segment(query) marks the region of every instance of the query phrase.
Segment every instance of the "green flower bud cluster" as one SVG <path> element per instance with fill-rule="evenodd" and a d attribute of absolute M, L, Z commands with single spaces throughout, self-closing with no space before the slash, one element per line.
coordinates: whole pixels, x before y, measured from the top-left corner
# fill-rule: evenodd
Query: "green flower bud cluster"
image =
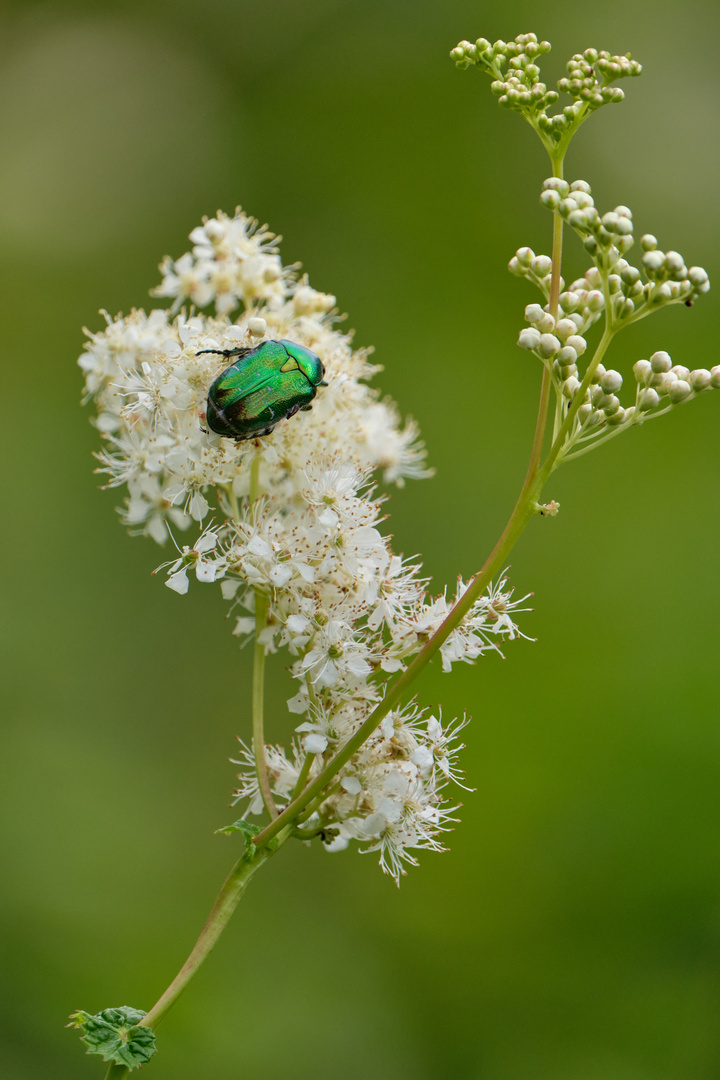
<path fill-rule="evenodd" d="M 473 65 L 478 65 L 490 74 L 497 75 L 509 63 L 513 71 L 525 71 L 528 65 L 532 65 L 540 55 L 548 53 L 551 49 L 550 43 L 546 41 L 539 42 L 535 33 L 519 34 L 513 41 L 507 43 L 501 40 L 491 44 L 487 39 L 479 38 L 473 43 L 466 40 L 461 41 L 449 54 L 459 68 L 463 69 Z"/>
<path fill-rule="evenodd" d="M 640 75 L 642 68 L 629 54 L 618 56 L 591 48 L 573 56 L 567 65 L 568 75 L 557 82 L 558 91 L 569 95 L 573 101 L 556 115 L 548 116 L 546 109 L 559 100 L 559 93 L 549 89 L 540 79 L 539 57 L 551 50 L 550 42 L 538 41 L 535 33 L 519 34 L 512 42 L 497 41 L 492 44 L 482 37 L 472 42 L 462 40 L 449 54 L 460 69 L 476 66 L 494 78 L 491 87 L 501 106 L 519 111 L 534 126 L 549 149 L 559 144 L 566 145 L 573 133 L 589 114 L 604 105 L 623 101 L 623 90 L 611 85 L 618 78 Z"/>
<path fill-rule="evenodd" d="M 577 376 L 577 360 L 587 350 L 587 342 L 580 332 L 581 316 L 573 315 L 555 320 L 544 307 L 538 304 L 529 304 L 525 310 L 525 317 L 530 326 L 521 331 L 518 340 L 520 347 L 532 352 L 551 368 L 556 381 L 565 397 L 572 397 L 580 385 Z"/>
<path fill-rule="evenodd" d="M 653 354 L 649 360 L 643 359 L 636 362 L 633 369 L 637 385 L 637 407 L 643 414 L 650 414 L 660 406 L 676 405 L 692 398 L 709 389 L 720 389 L 720 365 L 707 369 L 703 368 L 691 370 L 681 365 L 673 365 L 670 355 L 662 350 Z"/>
<path fill-rule="evenodd" d="M 618 78 L 640 76 L 643 67 L 628 54 L 614 56 L 604 50 L 599 51 L 589 47 L 581 54 L 575 54 L 567 64 L 568 76 L 558 81 L 558 89 L 570 95 L 576 103 L 585 105 L 591 109 L 595 109 L 610 103 L 618 103 L 625 98 L 622 89 L 609 85 Z"/>
<path fill-rule="evenodd" d="M 622 257 L 634 244 L 632 213 L 627 206 L 621 205 L 601 216 L 595 207 L 589 184 L 581 179 L 570 184 L 555 176 L 544 181 L 540 201 L 545 207 L 560 214 L 579 236 L 595 264 L 584 277 L 572 283 L 568 294 L 561 295 L 561 305 L 565 311 L 583 311 L 588 325 L 600 316 L 609 299 L 613 326 L 636 321 L 657 308 L 672 303 L 690 303 L 710 288 L 707 272 L 701 267 L 687 267 L 682 256 L 676 251 L 663 252 L 658 250 L 656 237 L 648 234 L 640 238 L 643 249 L 642 270 L 631 265 Z"/>
<path fill-rule="evenodd" d="M 624 424 L 628 425 L 636 420 L 636 406 L 623 408 L 618 395 L 623 383 L 622 375 L 615 370 L 606 368 L 600 363 L 594 373 L 591 385 L 578 412 L 578 423 L 583 435 L 606 426 L 617 427 Z"/>
<path fill-rule="evenodd" d="M 537 61 L 542 54 L 549 52 L 551 47 L 549 42 L 538 42 L 536 34 L 520 34 L 513 42 L 497 41 L 493 44 L 482 38 L 473 43 L 462 41 L 450 54 L 460 69 L 475 64 L 494 78 L 490 88 L 502 106 L 535 116 L 543 114 L 545 109 L 558 101 L 559 95 L 539 80 L 540 70 Z"/>
<path fill-rule="evenodd" d="M 558 212 L 577 233 L 582 240 L 588 253 L 604 268 L 611 268 L 620 256 L 630 250 L 634 243 L 632 214 L 627 206 L 619 206 L 601 217 L 595 206 L 590 186 L 585 180 L 578 180 L 571 183 L 557 177 L 551 177 L 544 181 L 540 201 L 546 208 Z"/>
<path fill-rule="evenodd" d="M 591 384 L 577 415 L 577 426 L 567 445 L 569 451 L 578 443 L 576 453 L 584 451 L 622 430 L 664 414 L 676 405 L 690 400 L 708 389 L 720 389 L 720 364 L 710 370 L 703 368 L 692 370 L 680 365 L 673 365 L 668 352 L 658 351 L 648 359 L 637 360 L 633 368 L 635 380 L 635 404 L 624 408 L 618 396 L 623 383 L 621 374 L 600 364 L 595 369 Z"/>
<path fill-rule="evenodd" d="M 517 276 L 526 278 L 538 287 L 545 296 L 549 297 L 550 291 L 552 268 L 552 259 L 546 255 L 537 255 L 529 246 L 518 249 L 508 265 L 509 271 Z"/>

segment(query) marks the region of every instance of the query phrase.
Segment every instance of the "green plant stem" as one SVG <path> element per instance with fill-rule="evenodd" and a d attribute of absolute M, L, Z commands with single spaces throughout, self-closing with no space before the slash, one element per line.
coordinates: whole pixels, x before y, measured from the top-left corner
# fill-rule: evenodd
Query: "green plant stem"
<path fill-rule="evenodd" d="M 305 785 L 316 756 L 315 754 L 306 753 L 306 755 L 300 770 L 297 781 L 292 793 L 292 797 L 294 798 L 301 793 Z"/>
<path fill-rule="evenodd" d="M 129 1074 L 127 1067 L 117 1064 L 111 1063 L 105 1076 L 105 1080 L 120 1080 Z"/>
<path fill-rule="evenodd" d="M 140 1022 L 140 1026 L 155 1028 L 180 995 L 214 947 L 232 915 L 250 880 L 256 872 L 275 852 L 290 835 L 290 831 L 286 830 L 277 836 L 277 844 L 256 851 L 251 859 L 245 855 L 236 863 L 223 885 L 204 926 L 189 956 L 175 978 L 155 1004 Z M 125 1066 L 111 1065 L 104 1080 L 124 1080 L 129 1071 Z"/>
<path fill-rule="evenodd" d="M 265 647 L 260 638 L 267 621 L 268 599 L 257 589 L 255 595 L 255 638 L 253 663 L 252 712 L 253 752 L 258 782 L 265 807 L 271 818 L 276 818 L 278 813 L 271 791 L 265 750 L 264 729 L 264 685 Z"/>
<path fill-rule="evenodd" d="M 187 984 L 212 950 L 234 911 L 249 882 L 256 872 L 275 852 L 275 847 L 265 847 L 250 858 L 244 856 L 237 862 L 228 876 L 216 900 L 200 935 L 185 963 L 173 981 L 139 1024 L 154 1028 L 181 994 Z M 288 838 L 286 834 L 278 837 L 278 847 Z"/>

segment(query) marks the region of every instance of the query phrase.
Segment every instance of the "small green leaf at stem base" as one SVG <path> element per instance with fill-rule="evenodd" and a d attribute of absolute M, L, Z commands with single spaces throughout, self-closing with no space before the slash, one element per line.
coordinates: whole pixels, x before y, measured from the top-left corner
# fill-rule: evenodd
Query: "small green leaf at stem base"
<path fill-rule="evenodd" d="M 81 1041 L 87 1046 L 87 1053 L 100 1055 L 105 1061 L 133 1070 L 148 1062 L 156 1050 L 155 1035 L 151 1028 L 138 1025 L 147 1013 L 131 1007 L 124 1006 L 106 1009 L 95 1015 L 79 1010 L 70 1016 L 71 1024 L 82 1032 Z"/>
<path fill-rule="evenodd" d="M 250 823 L 243 819 L 240 819 L 230 825 L 216 830 L 216 833 L 221 833 L 226 835 L 230 835 L 235 832 L 240 832 L 244 837 L 246 852 L 246 856 L 252 860 L 257 850 L 253 840 L 259 831 L 259 827 Z"/>

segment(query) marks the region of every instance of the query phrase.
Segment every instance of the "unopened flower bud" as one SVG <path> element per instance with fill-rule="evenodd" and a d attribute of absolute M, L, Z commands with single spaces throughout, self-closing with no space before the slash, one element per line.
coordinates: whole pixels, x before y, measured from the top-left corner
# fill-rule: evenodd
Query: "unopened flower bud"
<path fill-rule="evenodd" d="M 607 371 L 602 377 L 600 381 L 600 385 L 605 393 L 613 393 L 617 391 L 622 387 L 623 381 L 621 374 L 615 370 L 612 369 Z"/>
<path fill-rule="evenodd" d="M 616 412 L 620 406 L 620 402 L 615 394 L 608 394 L 605 401 L 602 402 L 600 406 L 608 416 Z"/>
<path fill-rule="evenodd" d="M 561 319 L 556 323 L 555 331 L 558 337 L 563 341 L 567 339 L 571 335 L 576 334 L 576 325 L 571 319 Z"/>
<path fill-rule="evenodd" d="M 672 367 L 672 360 L 668 353 L 664 351 L 657 351 L 650 357 L 650 361 L 653 372 L 669 372 Z"/>
<path fill-rule="evenodd" d="M 541 337 L 539 331 L 534 328 L 525 328 L 519 333 L 518 344 L 522 349 L 532 350 L 537 348 Z"/>
<path fill-rule="evenodd" d="M 683 380 L 678 380 L 671 385 L 668 392 L 671 401 L 674 405 L 688 398 L 692 393 L 692 389 L 689 383 Z"/>
<path fill-rule="evenodd" d="M 581 336 L 577 334 L 573 334 L 566 339 L 565 345 L 573 348 L 579 357 L 585 353 L 587 346 L 586 340 Z"/>
<path fill-rule="evenodd" d="M 720 365 L 716 365 L 711 370 L 711 386 L 714 388 L 720 388 Z"/>
<path fill-rule="evenodd" d="M 577 208 L 576 208 L 567 213 L 567 220 L 569 225 L 574 228 L 582 230 L 587 230 L 587 221 L 584 212 Z M 570 201 L 567 199 L 566 203 Z"/>
<path fill-rule="evenodd" d="M 558 192 L 562 198 L 566 197 L 570 189 L 569 184 L 563 179 L 556 177 L 550 177 L 543 182 L 543 192 L 552 190 Z"/>
<path fill-rule="evenodd" d="M 688 277 L 693 286 L 700 286 L 708 282 L 708 273 L 701 267 L 691 267 L 688 272 Z"/>
<path fill-rule="evenodd" d="M 656 273 L 663 268 L 665 261 L 665 257 L 663 253 L 654 249 L 646 252 L 642 259 L 643 264 L 649 273 Z"/>
<path fill-rule="evenodd" d="M 552 260 L 547 256 L 541 255 L 536 257 L 532 260 L 531 267 L 534 274 L 540 278 L 547 276 L 552 271 Z"/>
<path fill-rule="evenodd" d="M 633 366 L 633 371 L 637 382 L 641 385 L 645 384 L 648 380 L 652 372 L 652 366 L 649 361 L 645 359 L 640 359 Z"/>
<path fill-rule="evenodd" d="M 653 388 L 647 388 L 640 393 L 638 401 L 638 407 L 642 412 L 646 412 L 656 407 L 659 403 L 660 399 L 658 394 Z"/>
<path fill-rule="evenodd" d="M 594 313 L 602 311 L 605 303 L 603 294 L 598 290 L 591 290 L 587 295 L 587 306 L 590 311 Z"/>
<path fill-rule="evenodd" d="M 644 251 L 648 252 L 653 251 L 657 248 L 658 242 L 655 236 L 651 234 L 646 234 L 641 237 L 641 245 Z"/>
<path fill-rule="evenodd" d="M 563 365 L 575 365 L 577 361 L 577 351 L 571 346 L 565 346 L 557 353 L 557 360 Z"/>
<path fill-rule="evenodd" d="M 554 318 L 548 313 L 543 313 L 543 315 L 536 323 L 536 327 L 542 333 L 548 333 L 553 332 L 556 328 Z"/>
<path fill-rule="evenodd" d="M 247 325 L 251 334 L 255 336 L 261 336 L 265 334 L 267 330 L 267 323 L 265 319 L 260 317 L 254 317 L 249 319 Z"/>
<path fill-rule="evenodd" d="M 530 323 L 536 323 L 546 314 L 542 306 L 536 303 L 533 303 L 526 306 L 524 314 L 526 320 Z"/>
<path fill-rule="evenodd" d="M 626 418 L 626 410 L 620 406 L 611 413 L 607 413 L 607 409 L 606 411 L 608 423 L 615 426 L 624 422 Z"/>
<path fill-rule="evenodd" d="M 557 210 L 561 203 L 561 196 L 557 191 L 551 190 L 542 191 L 540 198 L 542 205 L 551 210 Z"/>
<path fill-rule="evenodd" d="M 568 291 L 561 294 L 559 299 L 560 305 L 564 312 L 570 313 L 576 311 L 579 305 L 579 298 L 575 292 Z"/>
<path fill-rule="evenodd" d="M 534 251 L 529 247 L 522 247 L 516 251 L 516 257 L 520 265 L 526 268 L 530 266 L 535 256 Z"/>
<path fill-rule="evenodd" d="M 561 347 L 560 341 L 553 334 L 545 333 L 540 336 L 537 348 L 541 355 L 545 357 L 553 356 Z"/>
<path fill-rule="evenodd" d="M 640 271 L 634 266 L 625 265 L 620 271 L 620 276 L 625 283 L 632 285 L 640 279 Z"/>
<path fill-rule="evenodd" d="M 581 406 L 578 411 L 578 417 L 580 424 L 585 424 L 589 418 L 592 414 L 593 410 L 590 404 L 586 403 Z"/>
<path fill-rule="evenodd" d="M 682 271 L 682 277 L 686 276 L 687 272 L 685 266 L 683 257 L 679 252 L 671 250 L 665 254 L 665 266 L 674 273 Z"/>
<path fill-rule="evenodd" d="M 672 373 L 676 375 L 677 379 L 680 380 L 689 381 L 690 371 L 687 367 L 680 365 L 676 365 L 671 368 Z"/>
<path fill-rule="evenodd" d="M 709 388 L 711 384 L 711 372 L 706 369 L 697 369 L 690 372 L 689 382 L 694 392 L 700 392 Z"/>
<path fill-rule="evenodd" d="M 579 389 L 581 384 L 577 377 L 571 375 L 563 384 L 562 391 L 565 396 L 571 399 Z"/>

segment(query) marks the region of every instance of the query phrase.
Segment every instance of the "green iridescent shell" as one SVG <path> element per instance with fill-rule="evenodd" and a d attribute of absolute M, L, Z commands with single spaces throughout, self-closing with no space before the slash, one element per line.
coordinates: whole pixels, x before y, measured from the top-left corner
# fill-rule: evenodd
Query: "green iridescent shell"
<path fill-rule="evenodd" d="M 217 434 L 238 440 L 245 440 L 269 434 L 280 420 L 289 418 L 299 411 L 310 409 L 318 387 L 323 385 L 324 367 L 319 357 L 307 348 L 285 339 L 265 341 L 255 348 L 238 348 L 227 350 L 201 350 L 236 359 L 213 382 L 208 392 L 206 416 L 208 427 Z"/>

